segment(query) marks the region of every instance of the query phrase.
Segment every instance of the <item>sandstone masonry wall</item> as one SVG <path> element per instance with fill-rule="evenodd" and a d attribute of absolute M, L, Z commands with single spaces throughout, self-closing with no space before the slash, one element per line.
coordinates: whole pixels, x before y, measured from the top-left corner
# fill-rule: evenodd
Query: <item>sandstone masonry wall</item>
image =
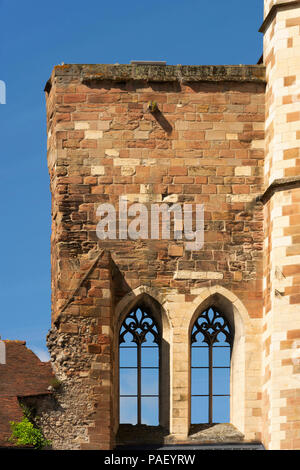
<path fill-rule="evenodd" d="M 265 2 L 266 18 L 261 30 L 264 34 L 264 60 L 266 65 L 267 79 L 266 102 L 266 146 L 265 179 L 266 187 L 270 186 L 265 196 L 265 237 L 264 302 L 264 346 L 263 365 L 265 372 L 263 388 L 264 431 L 263 438 L 271 449 L 298 449 L 300 444 L 299 436 L 299 337 L 299 283 L 298 276 L 300 256 L 299 245 L 299 119 L 299 109 L 300 5 L 297 1 L 281 2 Z"/>
<path fill-rule="evenodd" d="M 209 67 L 66 65 L 56 66 L 46 86 L 48 131 L 48 159 L 52 196 L 52 316 L 54 336 L 49 345 L 55 371 L 62 378 L 66 398 L 76 381 L 88 397 L 80 419 L 64 409 L 64 421 L 78 420 L 76 445 L 85 448 L 112 448 L 118 424 L 117 336 L 121 318 L 132 303 L 148 296 L 159 302 L 165 313 L 165 332 L 170 348 L 170 405 L 169 432 L 179 439 L 186 438 L 189 428 L 189 331 L 196 314 L 207 300 L 221 303 L 235 319 L 243 322 L 235 360 L 233 388 L 236 400 L 232 399 L 232 422 L 251 440 L 260 438 L 261 422 L 261 383 L 260 338 L 263 312 L 262 287 L 263 263 L 263 205 L 257 199 L 264 189 L 264 66 Z M 129 203 L 142 202 L 150 209 L 152 203 L 204 204 L 205 218 L 204 248 L 197 252 L 186 251 L 184 240 L 99 240 L 96 235 L 96 209 L 100 203 L 111 203 L 118 209 L 119 195 L 127 196 Z M 74 437 L 70 431 L 66 439 L 73 448 Z M 159 108 L 154 112 L 149 112 L 149 101 Z M 84 420 L 86 409 L 95 410 Z"/>

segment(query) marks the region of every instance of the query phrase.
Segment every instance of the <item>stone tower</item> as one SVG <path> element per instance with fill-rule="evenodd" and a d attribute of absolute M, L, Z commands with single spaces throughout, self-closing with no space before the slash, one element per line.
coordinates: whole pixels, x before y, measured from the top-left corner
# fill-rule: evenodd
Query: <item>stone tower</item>
<path fill-rule="evenodd" d="M 159 422 L 166 441 L 177 443 L 189 440 L 191 417 L 191 332 L 199 314 L 212 306 L 230 323 L 233 334 L 230 381 L 230 423 L 250 442 L 263 442 L 266 448 L 299 448 L 299 388 L 297 358 L 299 331 L 297 316 L 299 265 L 297 223 L 300 193 L 297 187 L 297 122 L 298 118 L 297 67 L 298 2 L 286 2 L 274 5 L 267 1 L 262 29 L 265 35 L 264 64 L 236 66 L 170 66 L 161 64 L 103 65 L 64 65 L 55 67 L 46 87 L 48 134 L 48 159 L 52 196 L 52 327 L 47 338 L 54 370 L 62 385 L 55 394 L 56 406 L 43 412 L 45 432 L 56 448 L 113 449 L 117 442 L 133 440 L 130 432 L 120 441 L 119 412 L 119 342 L 120 328 L 128 314 L 138 307 L 149 311 L 157 323 L 160 336 Z M 163 206 L 190 207 L 194 216 L 197 206 L 204 206 L 204 245 L 191 250 L 189 237 L 175 237 L 177 222 L 170 219 L 170 236 L 155 230 L 167 216 Z M 139 210 L 148 214 L 148 226 L 134 238 L 126 231 Z M 110 235 L 99 237 L 99 223 L 104 207 L 112 209 L 118 220 L 110 223 Z M 49 417 L 61 425 L 63 438 L 58 439 L 47 425 Z M 155 444 L 156 430 L 152 428 L 146 442 Z M 153 208 L 163 213 L 161 218 L 151 218 Z M 133 434 L 139 434 L 143 429 L 133 427 Z M 139 232 L 135 223 L 133 233 Z"/>
<path fill-rule="evenodd" d="M 300 178 L 299 174 L 300 148 L 300 1 L 265 0 L 265 18 L 261 30 L 264 35 L 264 59 L 267 80 L 266 97 L 265 192 L 264 196 L 265 246 L 264 279 L 264 324 L 263 328 L 264 354 L 263 410 L 265 427 L 265 438 L 271 449 L 291 449 L 300 447 L 299 422 L 299 389 L 300 385 L 299 366 L 300 326 L 299 308 L 300 298 L 299 292 L 300 278 Z"/>

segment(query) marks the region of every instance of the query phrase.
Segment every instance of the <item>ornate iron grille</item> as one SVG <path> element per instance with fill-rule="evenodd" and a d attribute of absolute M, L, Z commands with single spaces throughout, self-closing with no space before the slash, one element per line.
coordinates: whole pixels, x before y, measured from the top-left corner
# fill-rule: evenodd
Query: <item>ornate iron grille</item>
<path fill-rule="evenodd" d="M 120 408 L 121 406 L 121 398 L 136 398 L 137 402 L 137 424 L 142 424 L 142 398 L 154 398 L 159 399 L 159 393 L 153 394 L 142 393 L 142 370 L 159 370 L 159 362 L 157 366 L 146 366 L 142 365 L 142 349 L 157 349 L 159 358 L 160 336 L 159 328 L 150 313 L 141 308 L 137 308 L 128 315 L 123 322 L 120 329 L 119 342 L 119 352 L 124 349 L 131 350 L 136 350 L 136 366 L 120 366 L 120 370 L 137 370 L 136 378 L 137 382 L 137 394 L 120 394 Z M 147 345 L 147 340 L 149 343 L 151 339 L 155 345 Z M 129 343 L 135 343 L 131 346 L 126 344 Z M 128 340 L 131 336 L 131 341 Z"/>
<path fill-rule="evenodd" d="M 214 370 L 219 369 L 230 370 L 230 358 L 229 361 L 229 365 L 218 366 L 214 365 L 214 352 L 215 348 L 230 348 L 230 356 L 233 343 L 233 336 L 230 324 L 225 317 L 214 308 L 211 307 L 201 313 L 195 322 L 192 330 L 191 339 L 191 355 L 196 348 L 208 348 L 208 361 L 207 365 L 191 365 L 192 385 L 193 387 L 193 370 L 201 369 L 208 371 L 208 394 L 198 394 L 192 393 L 191 397 L 204 397 L 208 397 L 208 423 L 213 424 L 213 403 L 215 397 L 230 397 L 230 393 L 226 393 L 222 394 L 218 393 L 214 393 L 214 384 L 213 382 Z M 206 346 L 200 345 L 205 342 Z"/>

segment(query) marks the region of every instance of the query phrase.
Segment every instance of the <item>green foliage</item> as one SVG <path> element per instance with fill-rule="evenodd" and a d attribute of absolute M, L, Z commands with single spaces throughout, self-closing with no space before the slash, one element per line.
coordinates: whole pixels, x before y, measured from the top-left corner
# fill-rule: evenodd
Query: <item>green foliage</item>
<path fill-rule="evenodd" d="M 32 418 L 33 417 L 33 413 L 32 408 L 30 408 L 24 404 L 20 402 L 19 403 L 19 404 L 23 412 L 24 417 L 28 419 L 30 422 Z"/>
<path fill-rule="evenodd" d="M 11 421 L 10 423 L 12 434 L 9 440 L 18 446 L 32 446 L 36 449 L 41 449 L 51 444 L 49 441 L 45 439 L 40 429 L 34 426 L 32 422 L 28 419 L 25 415 L 21 422 L 15 422 Z"/>

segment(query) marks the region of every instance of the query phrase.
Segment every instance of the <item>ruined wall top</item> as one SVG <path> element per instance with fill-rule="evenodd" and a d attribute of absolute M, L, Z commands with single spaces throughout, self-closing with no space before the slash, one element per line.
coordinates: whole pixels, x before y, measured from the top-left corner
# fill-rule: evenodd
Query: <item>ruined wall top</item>
<path fill-rule="evenodd" d="M 218 82 L 222 81 L 255 82 L 265 82 L 265 67 L 262 65 L 168 65 L 120 64 L 67 64 L 55 66 L 50 79 L 47 83 L 45 90 L 49 91 L 54 77 L 57 77 L 61 83 L 70 81 L 76 78 L 80 79 L 82 83 L 86 83 L 97 81 L 109 80 L 118 82 L 132 80 L 136 81 L 165 82 L 196 82 L 205 81 Z"/>

